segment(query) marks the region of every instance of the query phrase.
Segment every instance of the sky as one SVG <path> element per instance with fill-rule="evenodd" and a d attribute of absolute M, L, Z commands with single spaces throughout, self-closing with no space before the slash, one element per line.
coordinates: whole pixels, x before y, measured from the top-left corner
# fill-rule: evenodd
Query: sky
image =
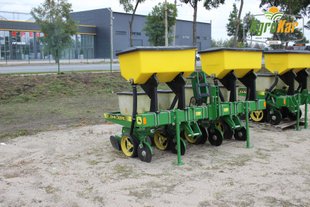
<path fill-rule="evenodd" d="M 232 0 L 226 0 L 225 4 L 216 9 L 208 10 L 204 9 L 203 4 L 203 0 L 199 2 L 197 21 L 204 22 L 212 23 L 212 39 L 219 40 L 221 39 L 224 40 L 228 38 L 226 30 L 226 25 L 228 22 L 229 13 L 232 11 L 232 7 L 233 3 L 236 3 L 238 8 L 239 8 L 240 1 Z M 68 0 L 72 5 L 73 10 L 76 11 L 90 10 L 93 9 L 106 8 L 110 7 L 114 11 L 120 12 L 124 12 L 123 7 L 119 4 L 119 0 L 89 0 L 85 4 L 86 0 Z M 0 11 L 23 12 L 30 12 L 31 8 L 35 7 L 45 0 L 20 0 L 16 1 L 6 0 L 0 0 Z M 243 16 L 250 11 L 253 14 L 261 14 L 263 9 L 259 8 L 260 0 L 245 0 L 242 15 Z M 187 20 L 193 20 L 193 10 L 190 5 L 178 3 L 178 19 Z M 160 2 L 164 2 L 164 0 L 148 0 L 145 2 L 140 4 L 137 10 L 137 14 L 146 15 L 151 12 L 152 8 Z M 306 39 L 310 39 L 310 32 L 309 30 L 305 32 Z M 169 2 L 174 4 L 174 0 L 167 0 Z M 305 22 L 309 21 L 305 18 Z"/>

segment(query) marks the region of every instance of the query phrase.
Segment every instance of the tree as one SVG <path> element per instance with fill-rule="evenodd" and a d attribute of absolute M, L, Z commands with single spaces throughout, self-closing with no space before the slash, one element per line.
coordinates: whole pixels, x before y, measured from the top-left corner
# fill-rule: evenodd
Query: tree
<path fill-rule="evenodd" d="M 71 17 L 69 12 L 72 12 L 71 6 L 73 6 L 65 0 L 46 0 L 41 5 L 31 10 L 31 14 L 35 20 L 38 25 L 39 25 L 41 30 L 44 34 L 43 42 L 46 43 L 46 49 L 51 52 L 55 60 L 58 65 L 58 73 L 60 73 L 60 58 L 62 51 L 70 45 L 72 41 L 71 36 L 77 33 L 77 25 Z"/>
<path fill-rule="evenodd" d="M 305 26 L 305 28 L 310 30 L 310 19 Z"/>
<path fill-rule="evenodd" d="M 165 17 L 165 13 L 166 5 L 167 7 L 167 11 L 168 29 L 169 39 L 168 37 L 169 42 L 171 42 L 173 37 L 171 35 L 173 27 L 174 26 L 176 21 L 177 11 L 175 4 L 167 3 L 167 5 L 165 3 L 160 3 L 153 8 L 151 13 L 147 16 L 145 25 L 144 30 L 147 36 L 149 37 L 149 41 L 152 45 L 157 46 L 161 46 L 165 45 L 165 26 L 164 21 Z"/>
<path fill-rule="evenodd" d="M 243 2 L 244 4 L 243 0 L 241 0 L 241 2 L 240 6 L 237 20 L 236 29 L 234 37 L 234 47 L 238 46 L 237 45 L 237 40 L 238 42 L 237 38 L 239 33 L 239 30 L 241 22 L 241 15 L 243 7 Z"/>
<path fill-rule="evenodd" d="M 280 6 L 282 9 L 284 13 L 292 15 L 310 15 L 310 4 L 309 0 L 301 0 L 295 1 L 297 0 L 261 0 L 260 8 L 261 7 L 266 6 L 270 7 L 271 6 Z"/>
<path fill-rule="evenodd" d="M 227 33 L 228 36 L 233 36 L 235 34 L 237 22 L 237 18 L 238 10 L 235 3 L 233 5 L 233 9 L 230 13 L 229 17 L 228 22 L 226 25 Z"/>
<path fill-rule="evenodd" d="M 198 3 L 200 0 L 179 0 L 184 3 L 189 4 L 191 5 L 194 11 L 193 12 L 193 23 L 192 34 L 193 40 L 192 42 L 193 46 L 196 46 L 197 42 L 196 33 L 197 17 L 197 13 Z M 204 7 L 208 10 L 210 10 L 212 8 L 217 8 L 220 4 L 224 4 L 225 0 L 205 0 L 204 5 Z"/>
<path fill-rule="evenodd" d="M 119 3 L 124 6 L 123 7 L 126 13 L 127 13 L 131 12 L 131 20 L 129 22 L 129 31 L 130 43 L 130 47 L 134 46 L 133 45 L 132 30 L 135 14 L 139 4 L 144 2 L 146 0 L 119 0 Z"/>

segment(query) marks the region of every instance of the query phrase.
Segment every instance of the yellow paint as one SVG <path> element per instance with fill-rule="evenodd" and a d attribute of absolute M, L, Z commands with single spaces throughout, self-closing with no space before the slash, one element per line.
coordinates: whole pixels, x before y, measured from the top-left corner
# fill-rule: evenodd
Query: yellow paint
<path fill-rule="evenodd" d="M 184 77 L 188 77 L 195 69 L 195 49 L 185 49 L 183 50 L 138 50 L 122 54 L 119 55 L 119 58 L 121 74 L 126 80 L 133 80 L 135 84 L 143 84 L 155 73 L 160 83 L 161 82 L 168 82 L 173 80 L 179 73 L 184 72 Z"/>
<path fill-rule="evenodd" d="M 201 116 L 203 114 L 201 113 L 203 112 L 199 111 L 194 114 L 197 116 Z"/>
<path fill-rule="evenodd" d="M 137 123 L 138 125 L 142 125 L 142 117 L 137 117 Z"/>
<path fill-rule="evenodd" d="M 220 50 L 218 51 L 206 52 L 200 53 L 201 62 L 202 66 L 202 70 L 209 75 L 213 75 L 218 78 L 222 78 L 226 75 L 231 71 L 234 70 L 236 77 L 240 78 L 246 75 L 252 68 L 256 72 L 261 69 L 262 55 L 262 51 L 253 51 L 231 50 Z"/>
<path fill-rule="evenodd" d="M 264 58 L 265 56 L 265 66 L 270 72 L 274 73 L 283 74 L 287 72 L 292 69 L 296 72 L 306 68 L 310 68 L 310 53 L 265 53 Z"/>
<path fill-rule="evenodd" d="M 223 111 L 225 112 L 229 112 L 229 108 L 224 108 Z"/>

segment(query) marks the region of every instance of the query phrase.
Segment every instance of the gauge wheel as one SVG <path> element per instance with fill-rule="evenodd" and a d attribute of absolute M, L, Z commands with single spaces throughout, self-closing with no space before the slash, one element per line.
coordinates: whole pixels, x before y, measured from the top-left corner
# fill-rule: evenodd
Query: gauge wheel
<path fill-rule="evenodd" d="M 120 143 L 118 139 L 114 136 L 110 136 L 110 140 L 111 144 L 113 147 L 114 149 L 115 147 L 115 149 L 120 151 L 121 149 Z"/>
<path fill-rule="evenodd" d="M 282 107 L 280 110 L 282 117 L 282 119 L 286 119 L 284 118 L 289 117 L 289 113 L 290 113 L 289 109 L 286 107 Z"/>
<path fill-rule="evenodd" d="M 259 110 L 257 111 L 253 111 L 250 113 L 250 117 L 253 121 L 258 122 L 262 122 L 264 118 L 264 114 L 263 110 Z"/>
<path fill-rule="evenodd" d="M 200 132 L 201 130 L 201 134 L 197 139 L 197 144 L 205 144 L 205 143 L 208 139 L 209 135 L 206 127 L 202 126 L 199 126 Z"/>
<path fill-rule="evenodd" d="M 235 131 L 234 136 L 236 140 L 242 141 L 246 141 L 247 137 L 246 131 L 245 127 L 243 127 L 235 129 Z"/>
<path fill-rule="evenodd" d="M 121 141 L 121 149 L 124 154 L 128 157 L 136 157 L 137 155 L 138 141 L 135 137 L 131 136 L 122 136 Z"/>
<path fill-rule="evenodd" d="M 176 139 L 171 139 L 171 148 L 170 148 L 172 153 L 177 154 L 177 146 Z M 186 144 L 184 140 L 182 139 L 180 139 L 181 149 L 181 155 L 184 155 L 186 151 Z"/>
<path fill-rule="evenodd" d="M 200 136 L 189 136 L 187 132 L 184 130 L 182 133 L 182 137 L 186 139 L 188 142 L 188 143 L 193 144 L 199 144 L 198 141 L 198 140 Z"/>
<path fill-rule="evenodd" d="M 139 159 L 144 162 L 150 163 L 152 159 L 152 152 L 150 148 L 151 147 L 146 144 L 141 143 L 138 147 L 137 152 Z"/>
<path fill-rule="evenodd" d="M 163 133 L 159 131 L 156 131 L 154 134 L 154 143 L 157 149 L 158 149 L 163 151 L 168 149 L 169 145 L 169 138 L 163 135 Z"/>
<path fill-rule="evenodd" d="M 222 143 L 223 139 L 223 135 L 219 129 L 215 128 L 210 128 L 209 131 L 209 135 L 208 139 L 211 145 L 216 146 L 220 146 Z"/>
<path fill-rule="evenodd" d="M 274 111 L 270 111 L 270 115 L 268 116 L 270 116 L 269 120 L 270 118 L 270 123 L 273 125 L 277 125 L 281 122 L 282 118 L 282 114 L 281 113 L 279 110 L 272 110 Z"/>

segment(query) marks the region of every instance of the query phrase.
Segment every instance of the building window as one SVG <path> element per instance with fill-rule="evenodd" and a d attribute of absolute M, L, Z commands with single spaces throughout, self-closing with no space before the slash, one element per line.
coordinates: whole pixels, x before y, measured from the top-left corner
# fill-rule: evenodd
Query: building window
<path fill-rule="evenodd" d="M 195 37 L 198 39 L 200 39 L 200 36 Z"/>
<path fill-rule="evenodd" d="M 127 35 L 127 32 L 125 31 L 115 31 L 115 34 L 118 35 Z"/>
<path fill-rule="evenodd" d="M 132 35 L 137 36 L 141 36 L 141 32 L 132 32 Z"/>
<path fill-rule="evenodd" d="M 205 40 L 207 40 L 207 37 L 205 36 L 202 38 Z"/>

